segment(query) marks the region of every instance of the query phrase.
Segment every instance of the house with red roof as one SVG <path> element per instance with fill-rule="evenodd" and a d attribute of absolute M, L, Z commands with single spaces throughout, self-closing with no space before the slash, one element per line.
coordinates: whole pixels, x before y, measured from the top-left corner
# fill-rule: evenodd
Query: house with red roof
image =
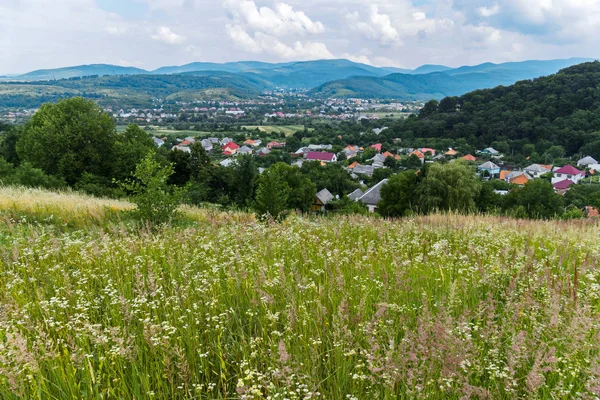
<path fill-rule="evenodd" d="M 568 179 L 564 180 L 562 180 L 555 183 L 553 185 L 555 192 L 558 194 L 564 195 L 575 183 L 572 181 Z"/>
<path fill-rule="evenodd" d="M 476 160 L 478 159 L 470 154 L 468 154 L 461 158 L 462 159 L 469 162 L 473 162 L 478 161 Z"/>
<path fill-rule="evenodd" d="M 271 149 L 282 148 L 286 146 L 286 144 L 287 143 L 283 142 L 271 141 L 273 142 L 269 142 L 266 147 L 269 149 Z"/>
<path fill-rule="evenodd" d="M 572 181 L 575 184 L 579 183 L 583 179 L 585 178 L 586 174 L 584 171 L 581 171 L 571 165 L 567 165 L 554 171 L 554 177 L 551 182 L 554 184 L 561 181 L 568 180 Z"/>
<path fill-rule="evenodd" d="M 337 157 L 335 153 L 325 152 L 319 152 L 311 151 L 306 154 L 305 159 L 311 161 L 318 161 L 327 163 L 330 162 L 337 162 Z"/>
<path fill-rule="evenodd" d="M 224 146 L 222 147 L 223 153 L 223 155 L 228 156 L 230 156 L 235 155 L 240 148 L 240 146 L 233 142 L 229 142 Z"/>
<path fill-rule="evenodd" d="M 380 143 L 376 144 L 374 144 L 369 147 L 373 149 L 374 149 L 378 152 L 381 152 L 382 150 L 382 144 Z"/>
<path fill-rule="evenodd" d="M 431 156 L 435 156 L 436 154 L 436 150 L 431 148 L 420 148 L 419 151 L 420 151 L 424 154 L 430 153 Z"/>

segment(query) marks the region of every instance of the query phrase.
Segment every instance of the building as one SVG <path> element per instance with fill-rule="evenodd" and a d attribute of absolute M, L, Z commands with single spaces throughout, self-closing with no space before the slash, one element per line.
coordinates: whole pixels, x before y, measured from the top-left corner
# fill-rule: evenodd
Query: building
<path fill-rule="evenodd" d="M 478 171 L 481 173 L 487 173 L 491 176 L 495 176 L 500 174 L 501 168 L 497 165 L 494 163 L 490 161 L 487 162 L 479 166 L 478 167 Z"/>
<path fill-rule="evenodd" d="M 336 198 L 326 189 L 323 189 L 323 190 L 317 193 L 314 202 L 312 206 L 312 211 L 315 212 L 320 212 L 325 211 L 325 206 L 330 202 Z"/>
<path fill-rule="evenodd" d="M 319 161 L 327 163 L 332 162 L 337 162 L 337 157 L 334 153 L 310 151 L 306 154 L 305 159 L 311 161 Z"/>
<path fill-rule="evenodd" d="M 385 179 L 380 182 L 371 188 L 362 196 L 358 200 L 366 205 L 371 213 L 377 212 L 377 206 L 381 199 L 381 189 L 388 181 L 388 179 Z"/>
<path fill-rule="evenodd" d="M 546 166 L 538 164 L 534 164 L 524 169 L 526 173 L 527 172 L 530 176 L 534 178 L 538 178 L 546 174 L 551 172 L 551 168 L 548 168 L 548 166 Z"/>
<path fill-rule="evenodd" d="M 581 171 L 571 165 L 567 165 L 554 171 L 554 177 L 551 182 L 554 184 L 561 181 L 566 180 L 570 180 L 575 184 L 579 183 L 583 179 L 584 179 L 586 175 L 584 171 Z"/>

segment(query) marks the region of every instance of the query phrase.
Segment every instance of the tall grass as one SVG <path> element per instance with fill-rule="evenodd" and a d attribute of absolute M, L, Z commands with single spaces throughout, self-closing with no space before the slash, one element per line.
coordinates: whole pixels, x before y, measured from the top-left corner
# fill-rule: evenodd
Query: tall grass
<path fill-rule="evenodd" d="M 365 217 L 309 218 L 293 216 L 282 224 L 262 225 L 244 214 L 189 209 L 196 221 L 192 226 L 151 231 L 78 229 L 58 234 L 22 224 L 6 232 L 10 237 L 0 254 L 0 398 L 66 399 L 71 398 L 249 399 L 544 398 L 596 398 L 600 393 L 599 317 L 600 305 L 600 226 L 591 223 L 527 222 L 501 218 L 437 216 L 391 221 Z"/>

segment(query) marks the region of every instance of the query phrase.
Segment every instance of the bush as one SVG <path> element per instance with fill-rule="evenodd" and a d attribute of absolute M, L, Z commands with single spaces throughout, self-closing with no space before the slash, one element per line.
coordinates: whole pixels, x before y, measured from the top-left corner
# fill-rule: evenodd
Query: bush
<path fill-rule="evenodd" d="M 167 182 L 169 178 L 173 173 L 173 168 L 171 164 L 163 168 L 155 158 L 155 153 L 151 152 L 137 165 L 132 179 L 122 183 L 121 186 L 128 192 L 132 193 L 131 201 L 137 206 L 134 212 L 135 217 L 150 224 L 155 225 L 163 224 L 168 222 L 177 216 L 177 209 L 183 198 L 183 190 L 179 188 L 173 188 L 169 186 Z"/>

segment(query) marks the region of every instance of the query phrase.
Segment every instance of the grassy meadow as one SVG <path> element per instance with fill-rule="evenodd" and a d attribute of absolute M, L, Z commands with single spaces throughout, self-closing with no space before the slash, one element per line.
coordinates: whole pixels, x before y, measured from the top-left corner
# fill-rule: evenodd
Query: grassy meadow
<path fill-rule="evenodd" d="M 281 224 L 258 224 L 250 214 L 183 207 L 185 222 L 156 231 L 137 226 L 123 216 L 130 204 L 80 196 L 72 193 L 56 194 L 33 190 L 0 188 L 0 399 L 345 399 L 572 398 L 595 399 L 600 393 L 600 269 L 600 225 L 587 222 L 532 222 L 489 217 L 434 216 L 393 221 L 358 216 L 329 218 L 292 216 Z"/>
<path fill-rule="evenodd" d="M 258 126 L 257 124 L 253 126 L 245 126 L 246 129 L 250 130 L 254 130 L 258 129 L 263 132 L 270 133 L 278 133 L 282 132 L 287 137 L 291 136 L 298 131 L 304 131 L 305 126 L 301 125 L 262 125 Z M 308 131 L 314 131 L 314 128 L 309 128 Z"/>

